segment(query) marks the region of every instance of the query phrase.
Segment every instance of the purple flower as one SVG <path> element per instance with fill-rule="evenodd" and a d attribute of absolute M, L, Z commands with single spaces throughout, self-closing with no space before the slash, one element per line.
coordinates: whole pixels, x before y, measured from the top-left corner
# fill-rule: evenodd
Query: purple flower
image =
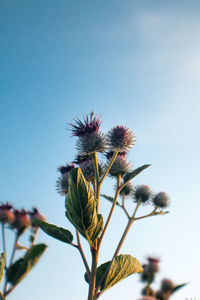
<path fill-rule="evenodd" d="M 83 122 L 78 118 L 74 120 L 74 124 L 72 123 L 68 124 L 72 127 L 72 135 L 75 136 L 80 137 L 84 136 L 93 132 L 98 132 L 101 124 L 100 118 L 102 117 L 100 116 L 98 117 L 93 115 L 95 114 L 92 111 L 88 116 L 88 114 L 84 117 L 84 121 Z"/>
<path fill-rule="evenodd" d="M 112 150 L 113 151 L 121 151 L 119 152 L 129 151 L 134 144 L 135 142 L 135 137 L 133 131 L 132 131 L 124 126 L 116 126 L 109 131 L 107 135 L 107 140 L 108 148 Z"/>

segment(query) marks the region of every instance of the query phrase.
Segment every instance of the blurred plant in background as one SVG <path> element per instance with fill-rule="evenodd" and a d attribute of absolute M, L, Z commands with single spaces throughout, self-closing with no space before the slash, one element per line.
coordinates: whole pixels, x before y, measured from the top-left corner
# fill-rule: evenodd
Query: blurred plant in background
<path fill-rule="evenodd" d="M 152 288 L 151 284 L 155 283 L 156 276 L 160 269 L 159 264 L 159 258 L 149 257 L 147 259 L 147 263 L 143 264 L 143 272 L 140 276 L 141 280 L 145 285 L 144 289 L 143 287 L 141 294 L 144 296 L 139 300 L 167 300 L 178 290 L 186 285 L 186 283 L 176 285 L 172 280 L 164 278 L 161 282 L 160 287 L 160 288 L 156 290 Z"/>
<path fill-rule="evenodd" d="M 21 282 L 37 262 L 46 249 L 48 247 L 44 244 L 35 244 L 36 239 L 39 228 L 34 222 L 35 218 L 43 221 L 47 218 L 40 213 L 37 208 L 33 208 L 33 210 L 28 212 L 24 209 L 20 210 L 16 209 L 12 205 L 8 203 L 0 204 L 0 220 L 2 232 L 2 249 L 3 253 L 0 258 L 0 281 L 2 280 L 4 272 L 4 286 L 3 291 L 0 295 L 0 300 L 6 299 L 6 296 L 10 294 L 17 285 L 17 284 Z M 7 248 L 6 237 L 8 229 L 13 232 L 13 245 Z M 24 234 L 28 229 L 30 234 L 28 240 L 25 245 L 20 244 L 20 240 L 23 236 L 23 239 L 28 236 Z M 23 256 L 15 260 L 16 251 L 25 252 Z"/>
<path fill-rule="evenodd" d="M 65 213 L 67 218 L 74 226 L 76 237 L 76 243 L 73 242 L 74 238 L 70 231 L 52 224 L 49 224 L 41 220 L 36 220 L 35 223 L 45 232 L 52 237 L 57 239 L 70 245 L 79 251 L 86 269 L 85 280 L 89 284 L 88 293 L 88 300 L 93 300 L 97 299 L 107 290 L 123 279 L 134 273 L 142 273 L 143 269 L 138 260 L 130 255 L 119 255 L 122 246 L 130 228 L 135 221 L 149 217 L 166 214 L 163 210 L 168 206 L 169 198 L 166 193 L 162 192 L 154 194 L 148 185 L 141 185 L 134 187 L 131 181 L 136 176 L 151 165 L 147 164 L 133 170 L 132 164 L 128 161 L 127 152 L 135 145 L 135 136 L 133 131 L 123 126 L 114 126 L 106 135 L 100 131 L 101 122 L 99 116 L 95 116 L 92 111 L 90 114 L 85 116 L 83 121 L 77 118 L 70 124 L 72 135 L 77 138 L 77 148 L 78 152 L 72 162 L 58 168 L 60 175 L 57 181 L 57 189 L 60 194 L 65 196 Z M 104 237 L 114 211 L 116 206 L 122 209 L 126 215 L 128 219 L 127 225 L 122 235 L 110 261 L 104 263 L 98 267 L 98 260 L 102 241 Z M 101 193 L 102 184 L 108 175 L 114 180 L 114 196 L 108 196 Z M 111 207 L 104 223 L 103 217 L 99 212 L 99 204 L 101 196 L 111 202 Z M 86 251 L 82 248 L 81 236 L 87 240 L 92 262 L 90 268 L 89 266 Z M 141 205 L 152 205 L 153 207 L 148 214 L 138 216 L 138 212 Z M 133 209 L 128 211 L 126 207 L 126 198 L 132 199 Z M 100 160 L 98 155 L 102 155 Z"/>

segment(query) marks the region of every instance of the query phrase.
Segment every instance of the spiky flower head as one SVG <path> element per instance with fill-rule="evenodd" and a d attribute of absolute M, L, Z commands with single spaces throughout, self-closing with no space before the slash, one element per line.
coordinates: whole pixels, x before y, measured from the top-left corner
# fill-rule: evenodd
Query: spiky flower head
<path fill-rule="evenodd" d="M 100 116 L 94 116 L 94 114 L 92 111 L 89 115 L 87 114 L 85 115 L 83 123 L 79 118 L 75 119 L 74 120 L 74 124 L 72 123 L 68 124 L 72 127 L 72 134 L 73 136 L 82 137 L 86 135 L 86 134 L 90 134 L 93 132 L 98 132 L 101 124 L 100 118 L 102 117 Z"/>
<path fill-rule="evenodd" d="M 128 197 L 132 196 L 134 189 L 134 188 L 133 184 L 129 181 L 121 190 L 120 192 L 120 196 L 124 197 Z"/>
<path fill-rule="evenodd" d="M 19 231 L 25 231 L 25 229 L 26 229 L 31 225 L 31 221 L 28 215 L 28 212 L 25 210 L 24 209 L 20 210 L 15 209 L 14 212 L 14 214 L 15 218 L 13 224 L 12 222 L 12 227 L 18 230 Z"/>
<path fill-rule="evenodd" d="M 134 196 L 135 202 L 139 202 L 139 201 L 144 204 L 148 204 L 150 198 L 152 194 L 152 192 L 149 186 L 147 185 L 140 185 L 136 187 L 134 191 Z"/>
<path fill-rule="evenodd" d="M 74 168 L 75 168 L 75 166 L 72 162 L 72 164 L 67 164 L 66 166 L 62 166 L 58 168 L 58 170 L 61 174 L 61 176 L 57 179 L 56 184 L 56 188 L 59 194 L 60 193 L 62 195 L 66 195 L 68 191 L 69 185 L 68 180 L 69 176 L 69 172 Z"/>
<path fill-rule="evenodd" d="M 76 160 L 74 162 L 79 165 L 84 176 L 87 181 L 91 181 L 92 180 L 95 178 L 95 166 L 93 158 L 91 155 L 88 155 L 84 156 L 78 155 L 76 158 Z M 104 168 L 102 163 L 98 162 L 98 166 L 99 176 L 100 178 L 102 176 L 104 172 Z"/>
<path fill-rule="evenodd" d="M 163 279 L 161 283 L 161 291 L 164 293 L 172 292 L 175 286 L 175 284 L 169 279 Z"/>
<path fill-rule="evenodd" d="M 3 223 L 7 223 L 12 224 L 14 220 L 14 214 L 12 210 L 13 206 L 8 203 L 6 203 L 1 205 L 0 206 L 0 222 Z"/>
<path fill-rule="evenodd" d="M 115 177 L 119 175 L 119 174 L 123 176 L 126 173 L 131 171 L 131 165 L 129 161 L 128 163 L 126 156 L 126 152 L 120 152 L 115 159 L 115 160 L 109 171 L 109 175 Z M 110 151 L 106 153 L 106 156 L 108 160 L 112 160 L 111 159 L 114 153 L 113 151 Z"/>
<path fill-rule="evenodd" d="M 161 192 L 155 195 L 154 196 L 152 200 L 155 206 L 162 208 L 166 208 L 169 204 L 169 197 L 165 192 Z"/>
<path fill-rule="evenodd" d="M 135 142 L 135 137 L 133 131 L 132 131 L 124 126 L 116 126 L 109 131 L 107 135 L 107 140 L 108 148 L 113 151 L 120 151 L 118 152 L 128 151 L 131 149 Z"/>
<path fill-rule="evenodd" d="M 37 208 L 35 207 L 31 210 L 33 211 L 29 211 L 29 215 L 32 222 L 32 226 L 34 227 L 36 226 L 34 222 L 34 220 L 40 220 L 45 222 L 47 220 L 45 216 L 41 214 Z"/>
<path fill-rule="evenodd" d="M 77 147 L 80 154 L 90 154 L 94 152 L 104 152 L 106 149 L 106 144 L 104 135 L 99 131 L 100 125 L 101 125 L 100 116 L 94 116 L 94 112 L 91 112 L 88 116 L 88 114 L 84 117 L 84 121 L 83 122 L 79 119 L 74 119 L 74 125 L 73 123 L 69 124 L 72 128 L 72 134 L 73 136 L 77 136 L 79 138 L 77 142 Z"/>

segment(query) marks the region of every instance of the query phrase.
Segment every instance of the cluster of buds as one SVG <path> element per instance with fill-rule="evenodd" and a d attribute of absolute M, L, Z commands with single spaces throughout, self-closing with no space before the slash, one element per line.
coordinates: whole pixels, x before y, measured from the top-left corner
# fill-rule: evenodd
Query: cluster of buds
<path fill-rule="evenodd" d="M 113 128 L 106 134 L 102 134 L 100 131 L 100 124 L 101 126 L 100 116 L 95 116 L 93 112 L 89 113 L 91 114 L 85 116 L 82 121 L 78 118 L 73 121 L 75 122 L 68 124 L 71 126 L 72 136 L 78 137 L 77 144 L 78 154 L 73 162 L 57 169 L 60 171 L 61 175 L 58 179 L 56 184 L 58 192 L 63 195 L 66 195 L 68 191 L 68 178 L 70 170 L 76 166 L 80 167 L 87 181 L 92 181 L 95 177 L 95 167 L 93 157 L 93 153 L 96 152 L 104 153 L 107 160 L 107 162 L 103 164 L 98 162 L 98 169 L 99 177 L 103 176 L 104 171 L 109 164 L 113 157 L 114 153 L 118 153 L 113 164 L 109 171 L 109 175 L 115 177 L 120 174 L 122 176 L 127 173 L 131 171 L 132 167 L 130 163 L 127 159 L 127 153 L 135 143 L 134 132 L 124 126 L 117 126 Z"/>
<path fill-rule="evenodd" d="M 46 220 L 45 216 L 39 213 L 38 209 L 37 208 L 33 208 L 33 210 L 28 212 L 24 209 L 20 210 L 14 208 L 11 204 L 7 203 L 5 204 L 1 204 L 0 207 L 0 223 L 10 225 L 11 228 L 15 229 L 19 232 L 24 232 L 27 228 L 31 226 L 35 226 L 33 221 L 36 219 L 45 220 Z"/>
<path fill-rule="evenodd" d="M 141 281 L 146 283 L 146 285 L 143 289 L 142 292 L 143 298 L 139 299 L 142 300 L 168 300 L 172 294 L 180 288 L 184 286 L 185 286 L 185 284 L 177 285 L 172 281 L 169 279 L 163 279 L 160 286 L 159 290 L 155 290 L 151 287 L 151 283 L 155 280 L 155 276 L 159 271 L 159 259 L 157 258 L 149 257 L 147 258 L 148 262 L 147 263 L 143 265 L 143 273 L 139 276 L 141 276 Z"/>

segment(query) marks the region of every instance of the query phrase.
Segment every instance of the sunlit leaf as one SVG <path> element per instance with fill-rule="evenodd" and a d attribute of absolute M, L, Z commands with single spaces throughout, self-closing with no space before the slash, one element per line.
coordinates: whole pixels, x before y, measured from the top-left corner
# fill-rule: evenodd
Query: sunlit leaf
<path fill-rule="evenodd" d="M 75 168 L 70 171 L 69 178 L 69 190 L 67 195 L 65 204 L 66 210 L 66 215 L 69 220 L 84 237 L 88 240 L 90 244 L 97 238 L 103 227 L 103 218 L 101 215 L 97 215 L 96 208 L 96 202 L 92 188 L 90 184 L 86 181 L 82 172 L 80 168 Z"/>

